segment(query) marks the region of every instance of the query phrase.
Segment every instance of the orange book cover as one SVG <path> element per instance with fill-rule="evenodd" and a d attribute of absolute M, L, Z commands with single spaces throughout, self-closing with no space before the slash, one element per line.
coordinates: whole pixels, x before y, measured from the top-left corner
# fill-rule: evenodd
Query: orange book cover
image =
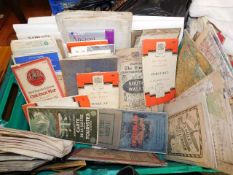
<path fill-rule="evenodd" d="M 119 73 L 117 72 L 94 72 L 92 73 L 80 73 L 76 74 L 76 81 L 79 95 L 86 95 L 90 98 L 91 107 L 95 107 L 114 108 L 119 108 Z"/>
<path fill-rule="evenodd" d="M 74 42 L 69 42 L 66 44 L 67 46 L 68 51 L 71 52 L 71 48 L 74 47 L 84 46 L 99 45 L 108 44 L 108 41 L 106 40 L 90 40 L 92 41 L 88 41 Z"/>
<path fill-rule="evenodd" d="M 145 39 L 142 44 L 143 60 L 142 58 L 143 68 L 144 88 L 145 102 L 147 107 L 162 104 L 168 102 L 175 97 L 175 82 L 176 68 L 178 48 L 178 39 Z"/>

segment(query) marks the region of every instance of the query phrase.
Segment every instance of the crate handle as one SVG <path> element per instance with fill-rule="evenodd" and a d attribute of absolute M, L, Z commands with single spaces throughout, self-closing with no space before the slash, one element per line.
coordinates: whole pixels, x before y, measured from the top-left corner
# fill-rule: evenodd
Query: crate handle
<path fill-rule="evenodd" d="M 10 90 L 9 95 L 7 99 L 7 101 L 4 108 L 2 115 L 2 119 L 5 121 L 9 121 L 10 119 L 14 104 L 17 97 L 18 92 L 19 88 L 17 84 L 15 83 L 13 83 Z"/>

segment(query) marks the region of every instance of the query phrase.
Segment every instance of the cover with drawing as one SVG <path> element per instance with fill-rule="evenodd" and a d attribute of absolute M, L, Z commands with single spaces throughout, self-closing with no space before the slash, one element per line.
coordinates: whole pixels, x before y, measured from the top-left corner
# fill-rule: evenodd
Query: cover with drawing
<path fill-rule="evenodd" d="M 89 108 L 88 109 L 78 108 L 64 108 L 42 107 L 32 107 L 28 109 L 28 113 L 30 120 L 30 127 L 31 131 L 55 137 L 74 141 L 83 143 L 96 144 L 98 143 L 98 122 L 99 114 L 98 110 Z"/>

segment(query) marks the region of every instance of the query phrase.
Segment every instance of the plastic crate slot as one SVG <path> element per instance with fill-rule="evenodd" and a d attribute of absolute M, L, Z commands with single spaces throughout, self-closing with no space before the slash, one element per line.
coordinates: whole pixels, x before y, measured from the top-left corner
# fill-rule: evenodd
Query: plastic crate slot
<path fill-rule="evenodd" d="M 9 96 L 6 103 L 2 116 L 2 119 L 5 121 L 9 121 L 10 119 L 14 104 L 15 104 L 15 100 L 16 100 L 19 89 L 18 85 L 15 83 L 13 83 L 11 88 L 10 91 Z"/>

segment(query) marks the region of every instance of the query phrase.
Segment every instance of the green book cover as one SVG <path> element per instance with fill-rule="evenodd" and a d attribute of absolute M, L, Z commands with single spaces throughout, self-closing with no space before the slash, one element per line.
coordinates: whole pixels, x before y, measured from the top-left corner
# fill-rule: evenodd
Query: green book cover
<path fill-rule="evenodd" d="M 97 109 L 69 108 L 55 108 L 35 107 L 31 107 L 33 108 L 28 108 L 28 112 L 30 120 L 30 127 L 31 131 L 59 138 L 76 141 L 77 142 L 92 144 L 98 144 L 98 122 L 99 112 Z"/>

